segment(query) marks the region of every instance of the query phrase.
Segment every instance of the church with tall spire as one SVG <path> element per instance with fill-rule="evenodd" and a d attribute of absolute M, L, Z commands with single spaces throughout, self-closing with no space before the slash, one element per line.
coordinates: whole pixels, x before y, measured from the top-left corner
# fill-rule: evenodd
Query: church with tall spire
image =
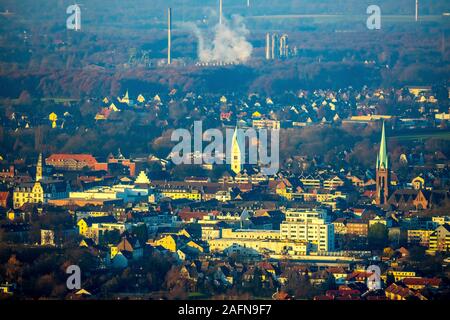
<path fill-rule="evenodd" d="M 238 129 L 236 126 L 233 136 L 231 146 L 231 169 L 235 174 L 239 174 L 242 170 L 243 169 L 242 162 L 242 156 L 239 144 L 238 137 Z"/>
<path fill-rule="evenodd" d="M 55 199 L 60 199 L 68 197 L 70 191 L 70 187 L 69 183 L 62 180 L 56 180 L 44 176 L 44 166 L 42 153 L 40 153 L 37 160 L 35 177 L 34 181 L 31 181 L 18 184 L 14 189 L 13 194 L 13 209 L 21 208 L 25 204 L 44 204 L 48 203 L 48 200 Z"/>
<path fill-rule="evenodd" d="M 377 156 L 376 167 L 376 204 L 381 205 L 387 203 L 389 196 L 390 177 L 389 170 L 389 161 L 388 156 L 384 121 L 382 127 L 382 132 L 380 144 L 379 152 Z"/>

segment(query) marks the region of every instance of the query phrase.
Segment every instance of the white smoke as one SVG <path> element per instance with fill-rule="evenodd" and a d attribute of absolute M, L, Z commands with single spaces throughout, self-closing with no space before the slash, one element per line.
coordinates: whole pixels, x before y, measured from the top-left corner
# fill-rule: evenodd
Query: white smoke
<path fill-rule="evenodd" d="M 204 63 L 211 62 L 238 63 L 246 62 L 250 57 L 254 47 L 246 39 L 249 33 L 249 32 L 244 23 L 242 17 L 236 15 L 232 17 L 231 21 L 229 21 L 224 18 L 222 20 L 222 24 L 217 24 L 213 30 L 213 41 L 207 41 L 199 28 L 195 26 L 193 29 L 198 39 L 198 57 L 200 61 Z"/>

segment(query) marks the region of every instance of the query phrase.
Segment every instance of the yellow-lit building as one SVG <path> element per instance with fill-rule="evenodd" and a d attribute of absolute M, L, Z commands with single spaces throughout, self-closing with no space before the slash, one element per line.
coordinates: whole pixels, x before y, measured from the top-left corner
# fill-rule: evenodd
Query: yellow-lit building
<path fill-rule="evenodd" d="M 151 244 L 154 246 L 160 246 L 171 252 L 176 252 L 178 248 L 177 245 L 177 236 L 175 235 L 166 235 L 156 240 Z"/>
<path fill-rule="evenodd" d="M 252 127 L 256 129 L 270 129 L 275 130 L 280 129 L 280 121 L 268 119 L 254 119 L 252 122 Z"/>
<path fill-rule="evenodd" d="M 169 198 L 174 200 L 179 199 L 187 199 L 197 201 L 201 201 L 202 199 L 202 193 L 199 189 L 184 187 L 173 187 L 167 186 L 169 187 L 163 187 L 156 190 L 155 193 L 157 197 L 157 200 L 164 198 Z"/>
<path fill-rule="evenodd" d="M 282 239 L 279 231 L 275 230 L 267 230 L 241 229 L 237 230 L 227 229 L 222 229 L 222 236 L 218 239 L 209 239 L 208 242 L 211 253 L 215 251 L 240 254 L 263 254 L 286 255 L 307 255 L 309 246 L 307 241 L 303 241 L 292 240 L 286 239 Z"/>
<path fill-rule="evenodd" d="M 137 101 L 140 103 L 144 103 L 145 101 L 145 99 L 143 95 L 141 94 L 139 94 L 138 98 L 137 96 Z"/>
<path fill-rule="evenodd" d="M 82 236 L 86 237 L 88 232 L 88 228 L 89 228 L 87 221 L 84 219 L 80 219 L 77 223 L 78 228 L 79 230 L 79 234 Z"/>
<path fill-rule="evenodd" d="M 14 189 L 13 196 L 13 207 L 16 209 L 22 207 L 25 203 L 38 204 L 45 204 L 51 199 L 59 199 L 64 198 L 67 196 L 69 189 L 67 184 L 61 181 L 48 181 L 50 180 L 43 181 L 43 177 L 42 154 L 40 154 L 38 160 L 36 168 L 36 174 L 34 182 L 20 184 Z"/>
<path fill-rule="evenodd" d="M 147 243 L 155 247 L 160 246 L 171 252 L 176 253 L 180 250 L 184 252 L 186 248 L 188 249 L 200 252 L 204 252 L 204 248 L 193 240 L 188 233 L 180 232 L 176 234 L 164 234 L 154 241 L 150 241 Z"/>
<path fill-rule="evenodd" d="M 99 216 L 95 217 L 91 217 L 79 219 L 77 223 L 79 234 L 84 237 L 89 238 L 97 242 L 98 242 L 100 235 L 107 231 L 111 231 L 116 230 L 121 234 L 127 229 L 124 223 L 118 223 L 113 216 Z"/>
<path fill-rule="evenodd" d="M 438 226 L 435 231 L 430 235 L 429 248 L 429 253 L 442 252 L 449 252 L 450 250 L 450 225 L 448 224 Z"/>
<path fill-rule="evenodd" d="M 390 270 L 386 273 L 389 275 L 391 275 L 394 277 L 395 281 L 395 282 L 400 281 L 406 278 L 416 277 L 416 272 L 412 271 L 398 271 Z M 386 275 L 385 276 L 381 276 L 381 278 L 385 280 L 387 278 Z"/>
<path fill-rule="evenodd" d="M 427 247 L 429 246 L 430 239 L 430 235 L 434 232 L 433 230 L 417 229 L 411 229 L 407 230 L 407 241 L 408 245 L 419 245 Z"/>
<path fill-rule="evenodd" d="M 416 190 L 424 189 L 425 187 L 425 179 L 421 176 L 417 176 L 411 181 L 412 187 Z"/>
<path fill-rule="evenodd" d="M 36 182 L 34 183 L 25 183 L 20 185 L 14 189 L 13 198 L 13 204 L 14 208 L 19 208 L 26 203 L 39 204 L 44 204 L 44 191 L 42 186 L 40 182 Z"/>
<path fill-rule="evenodd" d="M 407 287 L 403 287 L 394 283 L 387 288 L 386 287 L 385 294 L 387 299 L 390 300 L 406 300 L 410 298 L 411 297 L 415 297 L 419 299 L 420 300 L 427 300 L 426 297 L 425 297 L 418 292 L 416 292 L 411 289 Z"/>
<path fill-rule="evenodd" d="M 329 190 L 333 190 L 344 185 L 344 180 L 337 176 L 334 176 L 330 178 L 323 181 L 323 186 L 324 188 Z"/>

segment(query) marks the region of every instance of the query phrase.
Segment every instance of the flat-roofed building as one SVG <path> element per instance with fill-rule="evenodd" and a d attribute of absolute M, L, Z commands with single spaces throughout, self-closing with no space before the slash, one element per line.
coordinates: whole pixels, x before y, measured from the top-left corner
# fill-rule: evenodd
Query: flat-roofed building
<path fill-rule="evenodd" d="M 278 255 L 289 255 L 293 256 L 298 255 L 304 255 L 308 254 L 309 245 L 307 241 L 303 241 L 284 239 L 281 238 L 280 230 L 265 230 L 243 229 L 234 230 L 230 229 L 223 229 L 221 238 L 207 240 L 211 251 L 222 251 L 231 254 L 236 254 L 255 255 L 267 253 Z"/>
<path fill-rule="evenodd" d="M 311 244 L 311 250 L 321 252 L 333 251 L 335 239 L 334 234 L 334 225 L 330 222 L 326 211 L 319 209 L 312 210 L 304 209 L 298 209 L 294 210 L 288 210 L 285 214 L 287 219 L 281 223 L 281 235 L 282 239 L 305 241 Z"/>
<path fill-rule="evenodd" d="M 408 245 L 418 245 L 426 247 L 430 246 L 429 245 L 430 239 L 430 235 L 434 232 L 433 230 L 415 229 L 410 229 L 408 230 L 407 231 L 407 241 Z"/>

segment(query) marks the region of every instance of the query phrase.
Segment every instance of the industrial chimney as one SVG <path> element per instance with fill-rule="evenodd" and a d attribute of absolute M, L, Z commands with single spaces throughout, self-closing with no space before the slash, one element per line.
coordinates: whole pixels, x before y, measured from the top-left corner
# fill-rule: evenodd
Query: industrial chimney
<path fill-rule="evenodd" d="M 170 65 L 171 63 L 171 37 L 172 21 L 171 23 L 172 17 L 172 9 L 170 8 L 168 8 L 168 49 L 167 64 Z"/>
<path fill-rule="evenodd" d="M 266 52 L 265 50 L 266 56 L 266 60 L 270 60 L 271 58 L 271 37 L 269 33 L 267 33 L 266 36 Z"/>
<path fill-rule="evenodd" d="M 419 19 L 419 0 L 416 0 L 415 7 L 415 21 L 417 22 Z"/>
<path fill-rule="evenodd" d="M 219 0 L 219 24 L 222 25 L 223 17 L 223 0 Z"/>
<path fill-rule="evenodd" d="M 276 34 L 272 34 L 271 53 L 271 59 L 273 60 L 277 58 L 278 57 L 277 54 L 278 53 L 277 51 L 278 35 Z"/>

